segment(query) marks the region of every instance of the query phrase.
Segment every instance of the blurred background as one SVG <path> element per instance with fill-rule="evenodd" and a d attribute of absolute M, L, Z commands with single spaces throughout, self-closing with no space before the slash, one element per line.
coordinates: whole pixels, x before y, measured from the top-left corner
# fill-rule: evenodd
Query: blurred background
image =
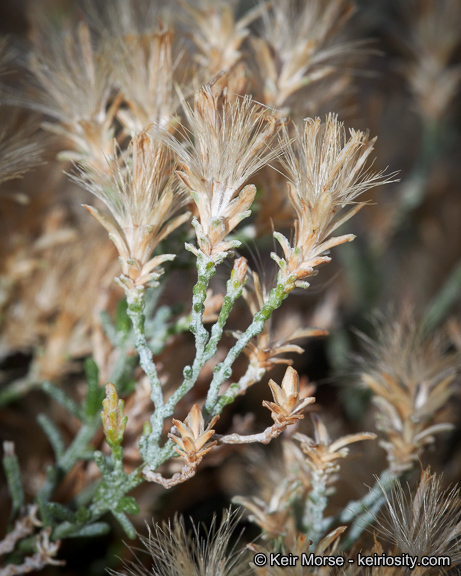
<path fill-rule="evenodd" d="M 302 380 L 317 384 L 316 405 L 335 431 L 343 433 L 372 429 L 368 395 L 356 386 L 356 357 L 362 349 L 357 331 L 373 336 L 372 314 L 411 308 L 430 333 L 442 329 L 448 334 L 450 351 L 461 350 L 460 298 L 461 287 L 461 3 L 457 0 L 356 0 L 356 10 L 327 33 L 322 59 L 332 58 L 333 73 L 297 92 L 284 105 L 293 119 L 335 111 L 346 126 L 367 131 L 376 137 L 374 170 L 396 173 L 395 182 L 366 193 L 368 203 L 348 225 L 356 240 L 333 250 L 333 261 L 314 278 L 310 289 L 294 294 L 274 316 L 272 330 L 275 339 L 288 336 L 300 327 L 313 326 L 330 331 L 328 336 L 300 342 L 306 353 L 291 356 Z M 118 268 L 114 249 L 104 230 L 80 207 L 89 197 L 67 178 L 73 156 L 63 157 L 63 134 L 42 124 L 63 124 L 48 108 L 30 64 L 31 54 L 43 48 L 42 24 L 89 21 L 95 44 L 113 24 L 107 3 L 54 0 L 1 0 L 0 5 L 0 33 L 8 47 L 0 78 L 0 135 L 25 134 L 32 148 L 22 148 L 24 157 L 32 160 L 21 178 L 7 179 L 0 187 L 0 439 L 15 442 L 27 498 L 34 498 L 53 454 L 36 420 L 39 413 L 47 412 L 68 440 L 75 435 L 79 425 L 39 389 L 42 381 L 52 381 L 78 400 L 84 393 L 83 361 L 92 354 L 99 366 L 102 383 L 116 360 L 99 321 L 102 310 L 114 318 L 123 292 L 112 282 Z M 227 448 L 206 460 L 194 479 L 167 492 L 162 487 L 146 484 L 137 489 L 136 497 L 142 512 L 133 520 L 138 530 L 145 531 L 144 520 L 172 518 L 176 512 L 209 524 L 211 516 L 228 506 L 234 495 L 252 492 L 251 464 L 261 458 L 281 458 L 276 445 L 253 452 L 241 447 Z M 262 173 L 257 182 L 260 191 L 251 223 L 241 232 L 244 243 L 240 252 L 263 277 L 273 275 L 271 225 L 290 233 L 283 207 L 270 188 L 267 176 Z M 119 568 L 119 557 L 130 558 L 120 528 L 114 525 L 112 534 L 98 538 L 66 540 L 58 555 L 67 561 L 66 567 L 47 567 L 41 574 L 103 574 L 105 567 Z M 195 42 L 200 32 L 198 21 L 183 5 L 188 3 L 211 17 L 211 4 L 201 1 L 180 3 L 174 42 L 197 66 L 196 87 L 217 73 Z M 447 483 L 461 480 L 460 394 L 446 407 L 458 429 L 426 457 L 436 470 L 444 470 Z M 159 296 L 158 306 L 169 306 L 174 316 L 189 310 L 195 271 L 185 254 L 170 271 L 167 287 Z M 343 469 L 345 499 L 365 493 L 363 487 L 384 464 L 384 452 L 365 445 Z M 192 335 L 182 332 L 167 339 L 157 357 L 171 387 L 194 352 Z M 218 432 L 227 428 L 236 416 L 252 413 L 255 422 L 268 422 L 260 402 L 267 397 L 267 386 L 257 384 L 222 415 Z M 94 463 L 80 462 L 58 488 L 57 501 L 68 502 L 98 476 Z M 261 66 L 246 38 L 240 48 L 239 66 L 245 67 L 245 92 L 264 99 L 256 83 Z M 126 378 L 126 405 L 134 423 L 140 421 L 148 401 L 132 390 L 137 373 Z M 10 505 L 4 477 L 0 476 L 0 538 L 7 529 Z M 205 369 L 195 395 L 179 407 L 183 417 L 205 389 L 210 372 Z M 127 466 L 136 466 L 136 426 L 128 430 Z M 230 329 L 238 329 L 248 312 L 242 302 L 230 320 Z M 255 3 L 228 3 L 236 20 L 253 8 Z M 213 293 L 222 293 L 229 270 L 225 265 L 213 284 Z M 155 3 L 140 2 L 140 13 L 153 4 L 152 15 L 143 32 L 158 25 Z M 276 366 L 267 377 L 280 383 L 285 367 Z M 169 240 L 179 252 L 185 238 L 182 231 Z M 262 34 L 258 19 L 249 24 L 250 34 Z M 178 77 L 187 78 L 186 63 L 178 62 Z M 246 522 L 248 540 L 259 532 Z M 348 45 L 344 62 L 334 52 Z M 234 341 L 229 334 L 218 355 Z M 104 444 L 102 431 L 96 439 L 100 450 Z M 236 367 L 236 374 L 244 372 L 244 361 Z M 299 12 L 309 0 L 294 6 Z M 302 429 L 311 430 L 307 417 Z"/>

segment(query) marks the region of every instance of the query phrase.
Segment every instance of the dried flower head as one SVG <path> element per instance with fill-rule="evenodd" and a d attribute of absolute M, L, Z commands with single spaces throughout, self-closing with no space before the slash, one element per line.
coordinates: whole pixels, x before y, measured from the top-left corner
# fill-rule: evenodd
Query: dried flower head
<path fill-rule="evenodd" d="M 373 401 L 378 410 L 378 426 L 387 438 L 380 443 L 386 451 L 393 472 L 398 473 L 413 466 L 426 445 L 434 441 L 434 435 L 451 428 L 450 424 L 434 421 L 436 417 L 453 393 L 453 384 L 459 364 L 458 356 L 447 352 L 447 341 L 441 333 L 429 335 L 416 321 L 412 313 L 408 309 L 395 314 L 388 314 L 386 318 L 376 319 L 376 337 L 373 339 L 363 336 L 367 350 L 368 356 L 362 367 L 362 381 L 365 386 L 373 391 L 375 395 Z"/>
<path fill-rule="evenodd" d="M 256 187 L 252 185 L 243 186 L 252 175 L 279 154 L 280 147 L 270 148 L 277 133 L 278 123 L 273 115 L 269 114 L 264 108 L 253 102 L 250 97 L 230 99 L 226 92 L 217 95 L 213 94 L 211 87 L 208 85 L 196 93 L 194 111 L 185 104 L 185 110 L 194 140 L 185 145 L 170 136 L 166 141 L 180 158 L 180 170 L 178 174 L 197 206 L 200 221 L 196 223 L 197 239 L 201 250 L 208 255 L 224 252 L 237 245 L 235 242 L 225 241 L 226 237 L 239 223 L 250 214 L 249 210 L 256 193 Z"/>
<path fill-rule="evenodd" d="M 355 9 L 354 3 L 349 0 L 316 0 L 300 3 L 293 0 L 280 0 L 272 4 L 272 9 L 263 13 L 260 37 L 251 37 L 254 56 L 258 65 L 258 72 L 263 90 L 262 98 L 266 105 L 280 109 L 285 108 L 291 96 L 307 86 L 312 86 L 327 77 L 338 77 L 343 71 L 345 62 L 350 60 L 357 51 L 357 47 L 350 43 L 342 42 L 337 39 L 338 32 L 352 15 Z"/>
<path fill-rule="evenodd" d="M 383 491 L 387 506 L 384 520 L 378 520 L 378 528 L 379 534 L 391 543 L 395 545 L 399 553 L 404 553 L 415 556 L 449 557 L 450 565 L 428 568 L 416 568 L 414 574 L 438 575 L 446 573 L 461 563 L 461 502 L 459 486 L 443 489 L 441 478 L 431 473 L 429 468 L 422 472 L 417 491 L 412 494 L 409 485 L 406 491 L 398 481 L 389 497 L 384 490 Z"/>
<path fill-rule="evenodd" d="M 461 46 L 459 31 L 461 23 L 461 4 L 456 0 L 414 0 L 403 5 L 407 19 L 407 29 L 399 37 L 399 42 L 403 42 L 409 57 L 401 66 L 402 71 L 409 84 L 417 105 L 417 110 L 424 120 L 440 121 L 459 88 L 461 80 L 461 65 L 452 63 L 455 55 Z"/>
<path fill-rule="evenodd" d="M 329 481 L 333 481 L 333 476 L 339 469 L 339 465 L 336 461 L 347 457 L 349 453 L 349 445 L 353 443 L 365 440 L 372 440 L 376 438 L 376 434 L 364 432 L 353 434 L 343 436 L 336 440 L 332 440 L 322 419 L 318 414 L 311 414 L 314 427 L 314 439 L 300 433 L 296 433 L 294 438 L 300 442 L 301 449 L 307 457 L 306 461 L 314 473 L 324 473 L 329 477 Z"/>
<path fill-rule="evenodd" d="M 117 116 L 129 133 L 138 132 L 148 125 L 153 124 L 158 130 L 169 129 L 176 123 L 175 112 L 178 105 L 178 99 L 175 95 L 173 77 L 174 67 L 172 47 L 173 43 L 173 33 L 164 26 L 155 31 L 142 33 L 131 33 L 109 40 L 107 50 L 110 50 L 110 61 L 113 71 L 114 81 L 120 88 L 128 108 L 119 108 Z"/>
<path fill-rule="evenodd" d="M 186 530 L 184 519 L 176 516 L 172 523 L 154 524 L 147 537 L 140 536 L 141 542 L 152 557 L 152 565 L 148 570 L 140 563 L 125 564 L 125 574 L 140 576 L 154 575 L 159 576 L 250 576 L 249 564 L 245 553 L 237 550 L 235 544 L 231 544 L 240 518 L 239 513 L 229 511 L 225 512 L 219 526 L 215 516 L 209 529 L 202 529 L 194 525 L 191 533 Z M 114 576 L 120 576 L 120 573 L 110 572 Z"/>
<path fill-rule="evenodd" d="M 171 159 L 167 149 L 160 143 L 154 140 L 145 132 L 141 132 L 131 140 L 129 151 L 117 158 L 117 147 L 113 157 L 108 160 L 110 174 L 88 165 L 80 165 L 80 176 L 74 179 L 106 204 L 111 214 L 111 218 L 93 207 L 85 206 L 88 210 L 107 230 L 119 253 L 123 273 L 120 280 L 129 288 L 140 287 L 157 280 L 158 273 L 153 270 L 164 261 L 173 259 L 175 255 L 164 255 L 152 257 L 152 252 L 162 240 L 188 218 L 188 213 L 172 217 L 181 204 L 181 195 L 173 183 Z"/>
<path fill-rule="evenodd" d="M 211 451 L 216 442 L 208 442 L 215 432 L 212 428 L 219 418 L 219 416 L 215 416 L 210 422 L 206 428 L 203 416 L 198 404 L 194 404 L 184 422 L 173 419 L 173 423 L 179 433 L 179 437 L 171 432 L 168 437 L 175 442 L 180 448 L 175 447 L 175 451 L 184 458 L 190 461 L 201 460 L 205 454 Z"/>
<path fill-rule="evenodd" d="M 185 461 L 181 471 L 176 473 L 169 479 L 164 478 L 161 473 L 154 472 L 147 466 L 144 467 L 143 474 L 148 481 L 156 482 L 168 489 L 191 478 L 195 475 L 197 467 L 201 462 L 204 456 L 211 451 L 217 442 L 208 442 L 215 432 L 212 428 L 219 418 L 219 415 L 215 416 L 205 429 L 205 422 L 201 411 L 198 404 L 194 404 L 184 422 L 173 418 L 173 423 L 179 435 L 175 434 L 174 431 L 168 434 L 169 438 L 175 443 L 174 449 L 181 457 Z"/>
<path fill-rule="evenodd" d="M 191 37 L 199 52 L 196 56 L 196 60 L 205 71 L 208 77 L 213 76 L 222 71 L 228 71 L 238 62 L 242 55 L 240 49 L 244 41 L 250 32 L 248 27 L 260 14 L 265 8 L 264 4 L 247 11 L 239 20 L 236 16 L 238 5 L 238 0 L 179 0 L 181 5 L 187 13 L 187 22 L 189 30 L 192 24 Z"/>
<path fill-rule="evenodd" d="M 53 28 L 48 24 L 36 33 L 36 46 L 30 60 L 30 68 L 38 82 L 38 90 L 37 99 L 31 102 L 30 106 L 57 120 L 59 124 L 45 123 L 44 128 L 66 138 L 72 145 L 72 150 L 60 154 L 60 158 L 71 159 L 75 161 L 89 159 L 103 170 L 106 166 L 104 155 L 111 154 L 113 132 L 112 125 L 113 119 L 120 102 L 117 98 L 111 102 L 113 88 L 108 62 L 93 48 L 89 28 L 83 21 L 75 30 L 61 30 Z"/>
<path fill-rule="evenodd" d="M 238 444 L 258 442 L 265 444 L 269 443 L 276 438 L 290 426 L 296 423 L 305 416 L 301 412 L 306 406 L 315 402 L 315 398 L 311 397 L 305 398 L 300 396 L 299 378 L 297 373 L 293 368 L 288 367 L 282 382 L 282 386 L 278 386 L 274 381 L 270 380 L 269 385 L 273 394 L 274 402 L 263 401 L 263 405 L 271 411 L 271 415 L 274 422 L 271 426 L 267 427 L 263 432 L 249 435 L 243 435 L 235 433 L 220 437 L 220 443 L 231 444 Z"/>
<path fill-rule="evenodd" d="M 263 405 L 267 408 L 271 410 L 271 415 L 274 421 L 284 421 L 289 424 L 293 424 L 298 420 L 304 418 L 303 410 L 307 406 L 315 402 L 315 397 L 300 398 L 300 389 L 298 372 L 288 365 L 280 387 L 272 379 L 268 382 L 272 392 L 274 402 L 263 401 Z"/>
<path fill-rule="evenodd" d="M 332 247 L 354 240 L 354 236 L 350 234 L 337 237 L 330 237 L 335 230 L 353 216 L 363 204 L 357 204 L 343 213 L 343 207 L 351 204 L 360 195 L 374 186 L 390 182 L 383 174 L 371 171 L 366 165 L 373 148 L 375 139 L 370 140 L 367 134 L 351 129 L 348 139 L 343 125 L 335 115 L 328 115 L 323 125 L 319 118 L 306 120 L 303 135 L 298 134 L 296 147 L 288 146 L 284 160 L 284 164 L 289 180 L 288 185 L 290 198 L 297 215 L 293 245 L 280 233 L 274 234 L 284 250 L 284 261 L 273 254 L 285 277 L 294 277 L 293 285 L 306 286 L 301 281 L 313 274 L 315 267 L 331 260 L 326 254 Z M 288 136 L 285 132 L 284 138 L 288 141 Z"/>

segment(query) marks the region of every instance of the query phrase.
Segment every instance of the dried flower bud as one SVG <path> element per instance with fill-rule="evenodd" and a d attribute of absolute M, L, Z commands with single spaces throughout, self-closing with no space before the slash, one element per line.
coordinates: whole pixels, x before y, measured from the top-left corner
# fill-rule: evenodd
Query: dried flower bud
<path fill-rule="evenodd" d="M 173 418 L 173 423 L 176 427 L 180 435 L 180 437 L 170 433 L 169 438 L 175 442 L 180 448 L 175 447 L 175 451 L 187 460 L 191 462 L 199 460 L 212 449 L 216 442 L 207 443 L 215 432 L 212 428 L 220 416 L 215 416 L 206 428 L 203 416 L 198 404 L 194 404 L 186 419 L 182 422 Z"/>
<path fill-rule="evenodd" d="M 233 269 L 232 274 L 232 278 L 240 284 L 244 283 L 246 277 L 248 266 L 248 261 L 243 257 L 241 257 L 235 260 Z"/>
<path fill-rule="evenodd" d="M 111 448 L 119 446 L 123 439 L 126 423 L 128 418 L 124 414 L 124 401 L 119 398 L 114 384 L 110 383 L 106 385 L 106 397 L 103 401 L 103 410 L 101 413 L 101 417 L 105 436 L 108 444 Z"/>
<path fill-rule="evenodd" d="M 304 418 L 302 412 L 305 407 L 315 402 L 315 397 L 301 398 L 299 396 L 300 389 L 298 373 L 289 365 L 283 378 L 281 386 L 277 385 L 272 379 L 268 382 L 271 389 L 274 400 L 274 402 L 263 401 L 263 405 L 271 410 L 274 421 L 284 420 L 291 424 L 300 419 Z"/>

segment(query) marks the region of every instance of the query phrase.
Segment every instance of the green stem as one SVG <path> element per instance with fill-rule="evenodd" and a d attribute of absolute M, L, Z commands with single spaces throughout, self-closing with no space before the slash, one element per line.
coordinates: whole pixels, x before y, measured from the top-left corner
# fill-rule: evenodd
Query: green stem
<path fill-rule="evenodd" d="M 175 406 L 195 384 L 202 369 L 206 362 L 215 356 L 218 344 L 222 336 L 225 325 L 236 301 L 241 295 L 245 281 L 234 268 L 227 283 L 224 301 L 217 320 L 211 330 L 211 336 L 203 325 L 204 304 L 209 283 L 216 271 L 215 263 L 200 252 L 197 259 L 198 279 L 193 292 L 193 302 L 191 322 L 191 331 L 195 334 L 196 354 L 192 366 L 186 366 L 183 371 L 184 379 L 182 383 L 170 397 L 161 412 L 162 419 L 173 415 Z M 155 470 L 161 464 L 174 455 L 172 442 L 168 441 L 160 451 L 150 450 L 147 438 L 144 461 L 148 462 L 148 470 Z"/>
<path fill-rule="evenodd" d="M 211 417 L 220 413 L 222 409 L 222 402 L 219 402 L 219 390 L 221 386 L 232 374 L 232 366 L 237 358 L 253 337 L 257 336 L 263 331 L 266 321 L 271 317 L 273 312 L 280 307 L 284 299 L 288 296 L 287 285 L 290 279 L 286 280 L 279 274 L 277 286 L 271 290 L 267 301 L 260 311 L 255 315 L 251 324 L 228 353 L 224 361 L 216 366 L 208 394 L 205 406 L 205 411 L 207 415 Z M 239 393 L 235 388 L 231 394 L 235 394 L 232 399 Z M 226 401 L 224 405 L 230 402 Z"/>
<path fill-rule="evenodd" d="M 132 322 L 135 336 L 135 346 L 139 356 L 141 366 L 149 381 L 151 388 L 151 399 L 154 405 L 154 413 L 151 417 L 152 430 L 149 436 L 149 444 L 154 451 L 158 445 L 163 429 L 163 419 L 157 416 L 162 413 L 164 402 L 161 385 L 158 375 L 152 352 L 148 345 L 145 333 L 144 298 L 144 291 L 128 290 L 126 292 L 128 308 L 127 312 Z"/>
<path fill-rule="evenodd" d="M 223 304 L 216 322 L 211 329 L 211 336 L 208 340 L 208 332 L 207 335 L 207 341 L 204 346 L 197 346 L 197 353 L 192 366 L 187 366 L 184 370 L 184 380 L 182 384 L 168 400 L 166 407 L 171 413 L 178 402 L 194 385 L 204 364 L 216 355 L 218 344 L 221 339 L 225 325 L 237 299 L 241 296 L 244 284 L 244 280 L 239 280 L 234 268 L 226 287 L 226 293 Z"/>
<path fill-rule="evenodd" d="M 216 406 L 215 413 L 221 413 L 224 407 L 234 401 L 238 395 L 243 394 L 248 387 L 260 381 L 266 373 L 266 368 L 260 366 L 255 363 L 250 362 L 244 375 L 236 382 L 230 385 L 226 392 L 219 397 Z"/>

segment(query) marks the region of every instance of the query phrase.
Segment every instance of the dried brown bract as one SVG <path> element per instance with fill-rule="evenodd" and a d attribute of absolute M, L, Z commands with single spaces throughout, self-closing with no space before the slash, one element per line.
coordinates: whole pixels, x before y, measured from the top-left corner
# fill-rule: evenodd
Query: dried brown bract
<path fill-rule="evenodd" d="M 271 379 L 268 383 L 273 396 L 274 402 L 263 401 L 263 405 L 271 411 L 271 416 L 275 422 L 286 422 L 288 425 L 293 424 L 298 420 L 304 418 L 303 409 L 309 405 L 315 402 L 315 398 L 311 397 L 305 398 L 300 398 L 300 389 L 298 373 L 290 366 L 288 366 L 280 387 Z"/>
<path fill-rule="evenodd" d="M 206 428 L 203 416 L 198 405 L 194 404 L 184 423 L 173 418 L 173 423 L 180 435 L 180 437 L 170 433 L 169 436 L 180 448 L 175 447 L 175 451 L 181 456 L 191 461 L 194 459 L 200 459 L 212 449 L 216 442 L 207 443 L 215 432 L 212 428 L 219 418 L 219 416 L 215 416 Z"/>

